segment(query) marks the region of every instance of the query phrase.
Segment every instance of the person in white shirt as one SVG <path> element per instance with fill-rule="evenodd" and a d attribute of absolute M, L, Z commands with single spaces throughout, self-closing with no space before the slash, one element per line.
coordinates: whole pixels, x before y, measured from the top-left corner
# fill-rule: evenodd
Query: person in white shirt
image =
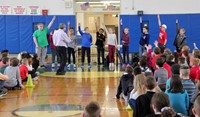
<path fill-rule="evenodd" d="M 110 70 L 114 70 L 114 63 L 115 49 L 117 49 L 117 37 L 115 33 L 113 32 L 112 28 L 108 28 L 110 29 L 108 31 L 107 28 L 106 28 L 104 23 L 102 24 L 104 27 L 104 29 L 106 32 L 108 40 L 108 46 L 109 56 L 109 60 L 110 64 L 109 62 L 109 68 Z"/>
<path fill-rule="evenodd" d="M 55 31 L 53 35 L 53 42 L 56 47 L 56 50 L 59 56 L 61 61 L 59 62 L 61 63 L 59 68 L 56 73 L 56 75 L 64 75 L 65 73 L 64 68 L 66 64 L 67 57 L 66 56 L 67 42 L 68 44 L 71 40 L 69 36 L 68 38 L 68 36 L 65 31 L 66 31 L 66 25 L 64 23 L 60 23 L 59 28 L 59 30 Z"/>

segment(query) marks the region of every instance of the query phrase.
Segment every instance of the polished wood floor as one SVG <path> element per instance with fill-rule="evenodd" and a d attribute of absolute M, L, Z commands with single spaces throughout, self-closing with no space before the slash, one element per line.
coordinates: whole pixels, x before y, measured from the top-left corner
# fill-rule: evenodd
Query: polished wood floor
<path fill-rule="evenodd" d="M 75 72 L 68 72 L 63 76 L 55 76 L 55 72 L 47 72 L 43 74 L 39 77 L 39 81 L 33 83 L 36 85 L 33 89 L 29 88 L 29 89 L 9 91 L 7 95 L 1 98 L 0 99 L 0 117 L 10 117 L 21 116 L 44 117 L 54 117 L 52 116 L 61 117 L 67 116 L 74 117 L 80 117 L 83 107 L 91 101 L 98 101 L 102 109 L 102 117 L 129 117 L 130 113 L 124 109 L 125 105 L 124 100 L 118 100 L 114 99 L 119 81 L 119 77 L 123 74 L 119 71 L 112 72 L 106 71 L 92 71 L 92 69 L 89 73 L 88 71 L 83 72 L 79 71 Z"/>

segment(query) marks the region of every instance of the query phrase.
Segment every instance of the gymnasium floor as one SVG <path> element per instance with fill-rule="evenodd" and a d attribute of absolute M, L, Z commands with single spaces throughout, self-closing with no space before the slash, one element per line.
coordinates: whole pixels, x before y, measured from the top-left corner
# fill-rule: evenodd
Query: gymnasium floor
<path fill-rule="evenodd" d="M 76 72 L 68 71 L 65 75 L 61 76 L 56 76 L 54 70 L 46 72 L 40 75 L 39 80 L 40 81 L 34 82 L 36 88 L 29 88 L 22 90 L 9 91 L 7 95 L 1 98 L 0 99 L 0 117 L 13 117 L 17 116 L 24 117 L 68 117 L 80 117 L 83 109 L 85 105 L 92 101 L 98 101 L 102 109 L 102 117 L 127 117 L 132 114 L 124 109 L 125 105 L 123 100 L 118 100 L 114 99 L 120 76 L 123 74 L 120 67 L 116 67 L 116 71 L 112 72 L 108 71 L 108 70 L 101 67 L 93 66 L 90 71 L 82 71 L 79 67 Z"/>

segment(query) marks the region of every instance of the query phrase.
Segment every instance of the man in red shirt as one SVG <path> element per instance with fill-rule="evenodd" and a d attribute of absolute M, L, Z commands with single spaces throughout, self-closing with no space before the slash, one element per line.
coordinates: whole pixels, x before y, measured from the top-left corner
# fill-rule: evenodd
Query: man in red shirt
<path fill-rule="evenodd" d="M 158 45 L 161 50 L 161 53 L 163 53 L 166 46 L 167 40 L 167 33 L 166 32 L 167 26 L 164 24 L 161 25 L 160 15 L 158 15 L 158 22 L 160 29 L 159 37 L 158 38 Z"/>
<path fill-rule="evenodd" d="M 25 59 L 22 59 L 22 66 L 21 64 L 19 68 L 20 70 L 20 74 L 22 81 L 26 81 L 28 76 L 28 69 L 27 64 L 28 66 L 28 61 L 25 57 Z"/>

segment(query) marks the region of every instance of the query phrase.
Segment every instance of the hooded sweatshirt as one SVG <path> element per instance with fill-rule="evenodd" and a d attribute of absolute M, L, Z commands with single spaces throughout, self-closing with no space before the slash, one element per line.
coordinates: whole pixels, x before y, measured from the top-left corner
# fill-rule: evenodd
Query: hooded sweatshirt
<path fill-rule="evenodd" d="M 126 46 L 128 46 L 130 43 L 130 37 L 129 33 L 127 34 L 124 33 L 124 29 L 125 30 L 123 25 L 121 25 L 122 29 L 122 41 L 126 42 L 122 44 Z"/>

